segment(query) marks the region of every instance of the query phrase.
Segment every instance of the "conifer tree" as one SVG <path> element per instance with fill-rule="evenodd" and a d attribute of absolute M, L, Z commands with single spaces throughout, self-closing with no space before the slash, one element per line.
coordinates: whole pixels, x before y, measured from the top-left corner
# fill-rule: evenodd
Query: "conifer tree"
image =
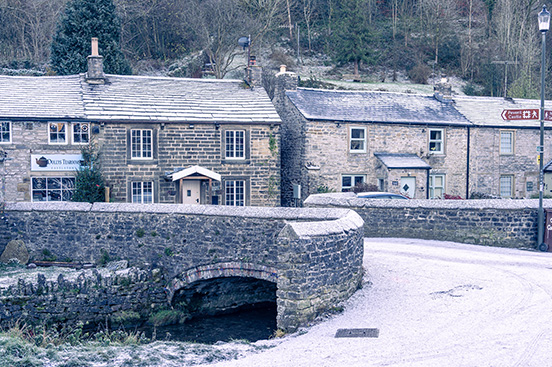
<path fill-rule="evenodd" d="M 349 0 L 341 2 L 337 10 L 337 14 L 331 39 L 331 45 L 330 47 L 336 61 L 341 64 L 352 62 L 354 67 L 354 74 L 358 75 L 360 62 L 372 63 L 375 58 L 375 52 L 373 48 L 375 41 L 376 33 L 369 24 L 367 4 L 367 0 Z"/>
<path fill-rule="evenodd" d="M 109 74 L 131 74 L 131 69 L 119 46 L 120 34 L 120 22 L 116 12 L 115 6 L 112 0 L 70 0 L 67 4 L 66 8 L 59 21 L 52 43 L 50 64 L 54 72 L 60 75 L 78 74 L 87 71 L 87 58 L 91 50 L 91 37 L 98 37 L 99 53 L 104 57 L 104 71 Z"/>
<path fill-rule="evenodd" d="M 105 199 L 105 185 L 99 164 L 99 155 L 96 144 L 92 143 L 81 150 L 84 164 L 77 170 L 75 180 L 75 185 L 72 198 L 72 201 L 79 202 L 87 202 L 91 203 L 98 202 L 103 202 Z"/>

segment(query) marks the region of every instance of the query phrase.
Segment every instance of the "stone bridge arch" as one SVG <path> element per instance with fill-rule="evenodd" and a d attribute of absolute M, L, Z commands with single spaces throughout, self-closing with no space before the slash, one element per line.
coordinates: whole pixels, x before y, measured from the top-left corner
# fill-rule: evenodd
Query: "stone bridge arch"
<path fill-rule="evenodd" d="M 240 277 L 249 278 L 253 278 L 268 281 L 277 284 L 278 280 L 278 270 L 273 267 L 251 263 L 233 262 L 225 262 L 219 263 L 202 265 L 191 268 L 174 277 L 170 283 L 168 294 L 168 302 L 172 303 L 175 294 L 181 289 L 192 283 L 202 280 L 208 280 L 218 278 Z"/>

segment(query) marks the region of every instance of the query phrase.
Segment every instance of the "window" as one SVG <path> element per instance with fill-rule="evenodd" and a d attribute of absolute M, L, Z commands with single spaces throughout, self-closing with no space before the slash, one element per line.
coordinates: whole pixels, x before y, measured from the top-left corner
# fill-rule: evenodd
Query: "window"
<path fill-rule="evenodd" d="M 355 153 L 362 153 L 366 152 L 366 128 L 352 127 L 350 129 L 350 152 Z"/>
<path fill-rule="evenodd" d="M 513 176 L 511 175 L 501 175 L 500 178 L 499 189 L 500 195 L 501 197 L 508 198 L 513 197 Z"/>
<path fill-rule="evenodd" d="M 131 130 L 131 158 L 136 159 L 150 159 L 153 157 L 152 152 L 153 152 L 152 135 L 152 130 Z"/>
<path fill-rule="evenodd" d="M 36 202 L 39 201 L 70 201 L 72 197 L 75 183 L 75 177 L 32 177 L 32 201 Z"/>
<path fill-rule="evenodd" d="M 64 122 L 50 122 L 49 125 L 49 143 L 52 144 L 67 144 L 67 124 Z"/>
<path fill-rule="evenodd" d="M 11 143 L 11 122 L 7 121 L 0 121 L 0 143 Z"/>
<path fill-rule="evenodd" d="M 225 181 L 225 205 L 230 206 L 245 206 L 245 181 Z"/>
<path fill-rule="evenodd" d="M 353 187 L 357 185 L 365 182 L 365 175 L 342 175 L 342 190 L 343 192 L 350 191 Z"/>
<path fill-rule="evenodd" d="M 444 134 L 444 130 L 442 129 L 429 129 L 429 150 L 431 154 L 443 154 L 444 152 L 444 142 L 443 138 Z"/>
<path fill-rule="evenodd" d="M 429 176 L 430 186 L 430 199 L 440 199 L 444 198 L 445 188 L 445 175 L 443 174 L 432 174 Z"/>
<path fill-rule="evenodd" d="M 500 131 L 500 154 L 513 154 L 514 152 L 514 132 L 512 131 Z"/>
<path fill-rule="evenodd" d="M 153 182 L 132 182 L 131 189 L 132 187 L 132 203 L 136 203 L 149 204 L 153 203 Z"/>
<path fill-rule="evenodd" d="M 88 144 L 89 142 L 89 130 L 90 124 L 88 123 L 75 123 L 72 125 L 73 133 L 73 143 L 76 144 Z"/>
<path fill-rule="evenodd" d="M 225 159 L 245 159 L 245 131 L 241 130 L 234 131 L 232 130 L 226 130 L 225 133 Z"/>

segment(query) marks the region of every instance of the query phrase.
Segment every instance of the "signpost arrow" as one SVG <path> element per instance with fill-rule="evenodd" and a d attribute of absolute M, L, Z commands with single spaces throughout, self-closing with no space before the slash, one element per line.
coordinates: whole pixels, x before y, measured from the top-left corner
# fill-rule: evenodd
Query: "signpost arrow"
<path fill-rule="evenodd" d="M 506 109 L 502 111 L 501 117 L 505 120 L 539 120 L 539 109 Z M 550 112 L 550 119 L 552 122 L 552 111 L 545 111 L 545 115 L 546 117 L 546 112 Z"/>

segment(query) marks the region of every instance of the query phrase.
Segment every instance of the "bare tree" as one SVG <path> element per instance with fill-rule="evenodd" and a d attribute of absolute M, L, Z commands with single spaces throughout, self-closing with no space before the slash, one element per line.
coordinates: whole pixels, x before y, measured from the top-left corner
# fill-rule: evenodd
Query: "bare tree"
<path fill-rule="evenodd" d="M 2 51 L 7 51 L 11 58 L 18 59 L 26 59 L 31 60 L 36 63 L 41 63 L 48 59 L 50 45 L 58 17 L 65 4 L 66 0 L 6 0 L 0 3 L 0 20 L 3 25 L 0 29 L 0 43 Z"/>
<path fill-rule="evenodd" d="M 189 9 L 186 15 L 186 20 L 191 27 L 196 38 L 197 46 L 204 50 L 209 59 L 209 63 L 213 70 L 216 78 L 222 78 L 231 70 L 238 68 L 240 66 L 233 66 L 234 59 L 238 53 L 243 52 L 239 49 L 237 41 L 240 37 L 248 34 L 251 30 L 248 16 L 240 6 L 238 0 L 191 0 Z"/>

